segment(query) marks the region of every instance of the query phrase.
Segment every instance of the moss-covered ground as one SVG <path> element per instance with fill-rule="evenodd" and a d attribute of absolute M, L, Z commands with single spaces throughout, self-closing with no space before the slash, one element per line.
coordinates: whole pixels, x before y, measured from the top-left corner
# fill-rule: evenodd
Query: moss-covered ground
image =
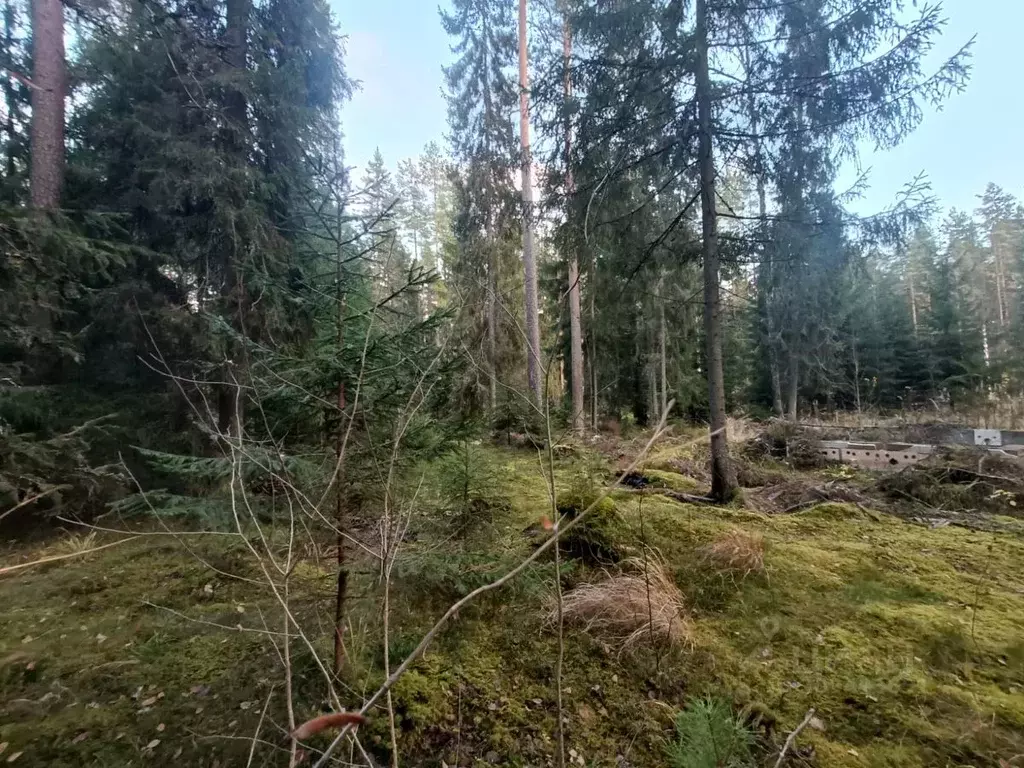
<path fill-rule="evenodd" d="M 575 626 L 566 629 L 563 690 L 566 748 L 574 765 L 661 766 L 675 711 L 697 696 L 711 694 L 759 713 L 763 757 L 769 766 L 786 735 L 813 706 L 820 721 L 802 731 L 790 764 L 838 766 L 1020 766 L 1024 752 L 1024 539 L 1018 531 L 981 532 L 954 526 L 929 528 L 853 504 L 825 503 L 774 517 L 742 508 L 679 504 L 660 491 L 698 489 L 700 483 L 671 471 L 695 460 L 687 448 L 667 445 L 650 460 L 654 483 L 643 489 L 614 491 L 614 514 L 602 516 L 602 531 L 625 556 L 655 547 L 671 569 L 690 607 L 695 636 L 692 649 L 643 648 L 627 655 Z M 0 575 L 0 759 L 31 766 L 234 765 L 287 764 L 282 664 L 274 643 L 281 613 L 243 543 L 234 537 L 146 535 L 101 551 Z M 393 691 L 398 747 L 404 765 L 554 765 L 557 640 L 549 619 L 555 566 L 545 559 L 508 587 L 466 608 Z M 450 601 L 501 572 L 536 544 L 530 530 L 551 505 L 535 454 L 487 449 L 499 469 L 501 505 L 454 542 L 428 520 L 417 522 L 395 565 L 389 655 L 401 660 Z M 347 706 L 355 707 L 381 681 L 380 591 L 370 563 L 356 563 L 350 604 L 349 663 L 341 688 Z M 708 571 L 696 552 L 735 527 L 764 535 L 767 573 L 740 580 Z M 292 582 L 296 615 L 311 627 L 329 621 L 333 570 L 311 557 L 297 570 Z M 0 556 L 2 566 L 101 545 L 121 537 L 101 534 L 9 543 Z M 294 645 L 296 717 L 322 712 L 325 695 L 310 651 Z M 560 458 L 556 484 L 563 494 L 580 493 L 581 477 L 604 473 L 615 463 L 580 455 Z M 385 712 L 377 709 L 361 736 L 368 750 L 386 764 L 390 740 Z M 602 577 L 601 565 L 571 561 L 563 565 L 563 587 Z M 316 650 L 330 657 L 329 630 L 311 636 Z"/>

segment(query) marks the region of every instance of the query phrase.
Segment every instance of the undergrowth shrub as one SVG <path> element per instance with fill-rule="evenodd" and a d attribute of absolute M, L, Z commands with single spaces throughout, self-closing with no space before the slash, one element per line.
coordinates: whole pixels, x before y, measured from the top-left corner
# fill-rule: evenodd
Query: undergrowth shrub
<path fill-rule="evenodd" d="M 754 735 L 742 717 L 736 714 L 728 702 L 715 698 L 704 698 L 692 702 L 675 717 L 676 739 L 666 747 L 669 768 L 754 768 L 753 750 Z"/>
<path fill-rule="evenodd" d="M 481 525 L 491 523 L 495 512 L 509 508 L 509 500 L 503 489 L 505 485 L 505 472 L 490 452 L 477 443 L 466 441 L 441 456 L 432 466 L 440 502 L 438 513 L 451 531 L 457 535 L 465 535 Z"/>
<path fill-rule="evenodd" d="M 511 392 L 506 392 L 499 402 L 491 423 L 494 436 L 497 440 L 511 446 L 535 448 L 544 444 L 544 435 L 546 431 L 536 409 Z"/>
<path fill-rule="evenodd" d="M 466 552 L 447 549 L 436 549 L 427 551 L 410 550 L 400 554 L 395 563 L 395 576 L 400 581 L 405 594 L 413 598 L 451 603 L 472 591 L 492 581 L 513 568 L 522 560 L 518 553 L 496 555 L 491 552 Z M 504 588 L 513 594 L 536 598 L 546 594 L 554 574 L 553 564 L 537 562 L 530 565 Z M 562 566 L 562 574 L 570 572 L 574 567 L 567 563 Z"/>
<path fill-rule="evenodd" d="M 33 516 L 52 517 L 58 515 L 86 518 L 93 517 L 105 509 L 106 504 L 122 495 L 128 481 L 119 465 L 95 465 L 90 459 L 90 440 L 105 428 L 99 420 L 83 424 L 64 433 L 46 437 L 37 434 L 17 433 L 0 418 L 0 516 L 17 509 L 8 522 Z"/>
<path fill-rule="evenodd" d="M 245 521 L 250 520 L 250 510 L 261 523 L 286 514 L 291 485 L 307 493 L 324 485 L 325 465 L 310 458 L 276 453 L 249 446 L 243 459 L 237 465 L 230 456 L 194 456 L 136 448 L 136 452 L 148 465 L 158 486 L 146 491 L 132 494 L 111 504 L 111 510 L 121 516 L 151 516 L 190 520 L 215 529 L 230 529 L 236 525 L 235 512 Z"/>

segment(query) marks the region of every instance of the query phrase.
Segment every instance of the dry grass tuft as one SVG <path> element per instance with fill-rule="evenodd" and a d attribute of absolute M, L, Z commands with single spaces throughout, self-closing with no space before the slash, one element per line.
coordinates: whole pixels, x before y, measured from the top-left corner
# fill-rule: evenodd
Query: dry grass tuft
<path fill-rule="evenodd" d="M 79 555 L 95 547 L 97 543 L 97 533 L 94 531 L 87 534 L 75 533 L 70 533 L 66 537 L 59 540 L 49 549 L 57 554 L 62 554 Z"/>
<path fill-rule="evenodd" d="M 674 582 L 665 564 L 658 558 L 650 556 L 645 563 L 640 557 L 623 561 L 624 572 L 600 582 L 581 585 L 563 596 L 563 612 L 566 620 L 583 625 L 588 630 L 619 646 L 620 653 L 636 648 L 646 642 L 662 643 L 668 646 L 681 648 L 692 646 L 692 628 L 687 615 L 682 594 Z"/>
<path fill-rule="evenodd" d="M 742 579 L 752 574 L 761 574 L 765 573 L 764 554 L 765 547 L 763 534 L 734 529 L 699 550 L 702 562 L 715 569 Z"/>
<path fill-rule="evenodd" d="M 726 431 L 729 441 L 737 444 L 747 442 L 756 438 L 762 433 L 764 426 L 745 417 L 739 417 L 727 416 Z"/>

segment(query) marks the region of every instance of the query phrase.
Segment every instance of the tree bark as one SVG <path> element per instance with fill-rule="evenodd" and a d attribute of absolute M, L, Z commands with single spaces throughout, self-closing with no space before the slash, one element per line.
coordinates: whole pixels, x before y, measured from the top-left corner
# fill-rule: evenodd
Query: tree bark
<path fill-rule="evenodd" d="M 851 338 L 851 346 L 854 369 L 854 384 L 855 402 L 857 413 L 860 414 L 862 410 L 860 391 L 860 366 L 856 343 L 856 337 Z"/>
<path fill-rule="evenodd" d="M 712 124 L 711 85 L 709 69 L 707 0 L 696 0 L 696 45 L 697 51 L 696 84 L 699 130 L 699 149 L 702 213 L 702 244 L 704 291 L 704 311 L 711 438 L 712 478 L 711 496 L 719 501 L 728 501 L 735 495 L 737 488 L 736 474 L 730 460 L 726 428 L 725 397 L 722 341 L 719 262 Z"/>
<path fill-rule="evenodd" d="M 781 418 L 784 414 L 782 398 L 781 375 L 777 352 L 774 346 L 773 341 L 769 340 L 769 364 L 770 382 L 772 393 L 772 406 L 773 412 L 776 416 Z"/>
<path fill-rule="evenodd" d="M 790 349 L 789 356 L 788 396 L 787 415 L 788 419 L 795 422 L 797 420 L 798 410 L 799 377 L 799 355 L 795 349 Z"/>
<path fill-rule="evenodd" d="M 336 552 L 337 575 L 334 626 L 334 675 L 340 675 L 345 659 L 344 634 L 348 579 L 349 574 L 347 564 L 345 541 L 347 499 L 345 493 L 345 445 L 347 399 L 346 380 L 343 372 L 339 372 L 337 391 L 338 424 L 335 437 L 336 460 L 337 464 L 335 496 Z M 336 336 L 337 354 L 340 359 L 344 353 L 347 294 L 345 288 L 343 267 L 345 255 L 343 249 L 345 220 L 342 214 L 341 195 L 337 194 L 338 208 L 334 234 L 336 249 Z M 336 142 L 335 151 L 336 157 L 340 157 L 340 147 Z"/>
<path fill-rule="evenodd" d="M 30 200 L 33 207 L 45 210 L 55 210 L 59 206 L 64 177 L 65 134 L 64 129 L 66 84 L 63 6 L 60 0 L 32 0 L 33 87 L 31 91 L 32 118 L 30 136 L 31 157 L 30 180 Z"/>
<path fill-rule="evenodd" d="M 585 427 L 583 352 L 581 317 L 580 271 L 576 243 L 572 237 L 567 237 L 569 319 L 570 323 L 571 401 L 572 410 L 571 427 L 576 434 L 583 434 Z M 572 42 L 568 14 L 564 18 L 563 40 L 564 82 L 564 100 L 567 107 L 572 97 L 571 62 Z M 570 116 L 566 109 L 565 125 L 566 203 L 568 208 L 575 193 L 575 189 L 571 158 L 572 141 Z M 567 221 L 571 220 L 567 209 Z"/>
<path fill-rule="evenodd" d="M 226 11 L 225 43 L 226 45 L 225 60 L 231 69 L 235 70 L 234 76 L 240 79 L 247 68 L 249 18 L 251 14 L 251 0 L 227 0 Z M 228 90 L 227 116 L 234 122 L 233 129 L 239 136 L 246 134 L 248 125 L 245 92 L 236 84 Z"/>
<path fill-rule="evenodd" d="M 597 334 L 595 302 L 597 287 L 597 259 L 596 250 L 591 250 L 591 270 L 589 284 L 589 340 L 588 355 L 590 371 L 591 399 L 591 428 L 596 432 L 598 428 L 599 399 L 599 383 L 597 353 Z"/>
<path fill-rule="evenodd" d="M 913 271 L 913 267 L 908 258 L 907 273 L 911 307 L 913 335 L 915 339 L 918 337 L 918 312 L 916 291 Z"/>
<path fill-rule="evenodd" d="M 497 388 L 498 372 L 497 349 L 497 303 L 498 287 L 497 260 L 494 247 L 489 249 L 487 288 L 485 301 L 487 330 L 488 362 L 490 370 L 489 391 L 489 405 L 492 418 L 497 411 Z"/>
<path fill-rule="evenodd" d="M 542 393 L 537 269 L 534 250 L 533 218 L 532 159 L 530 143 L 528 58 L 527 37 L 527 0 L 519 0 L 519 60 L 520 116 L 523 257 L 525 290 L 528 376 L 529 386 L 538 407 L 542 407 Z"/>
<path fill-rule="evenodd" d="M 659 307 L 659 352 L 660 374 L 660 392 L 659 417 L 663 417 L 668 407 L 667 358 L 667 327 L 665 310 L 664 277 L 664 270 L 659 279 L 658 293 Z"/>
<path fill-rule="evenodd" d="M 772 264 L 768 255 L 762 251 L 758 277 L 759 305 L 763 316 L 772 398 L 772 406 L 774 414 L 779 417 L 783 416 L 783 408 L 780 370 L 771 296 L 773 276 Z M 767 234 L 766 192 L 763 178 L 759 172 L 756 182 L 762 238 Z"/>
<path fill-rule="evenodd" d="M 995 280 L 997 296 L 997 302 L 999 321 L 1000 327 L 1005 327 L 1007 316 L 1005 297 L 1003 267 L 999 248 L 993 245 L 992 249 L 995 266 Z"/>
<path fill-rule="evenodd" d="M 762 250 L 762 263 L 759 270 L 759 286 L 760 302 L 763 314 L 767 348 L 773 412 L 778 417 L 783 417 L 783 409 L 781 385 L 781 378 L 771 296 L 773 273 L 772 264 L 768 255 Z M 762 238 L 767 236 L 766 190 L 763 177 L 759 172 L 756 181 Z"/>
<path fill-rule="evenodd" d="M 228 148 L 241 163 L 246 163 L 248 127 L 247 105 L 244 91 L 239 85 L 247 68 L 248 31 L 252 0 L 227 0 L 224 40 L 226 45 L 224 59 L 236 81 L 228 90 L 225 107 L 228 122 L 225 139 Z M 231 360 L 224 368 L 224 377 L 218 394 L 219 410 L 219 429 L 221 433 L 240 439 L 243 431 L 245 403 L 243 390 L 248 378 L 245 345 L 230 343 L 229 347 Z M 239 257 L 240 248 L 236 247 L 225 254 L 223 294 L 225 304 L 224 311 L 233 318 L 234 329 L 242 339 L 246 338 L 247 293 Z M 236 201 L 240 206 L 245 201 Z"/>
<path fill-rule="evenodd" d="M 758 200 L 759 246 L 761 260 L 758 270 L 757 286 L 758 290 L 758 306 L 762 315 L 769 371 L 773 411 L 776 416 L 782 417 L 784 412 L 782 403 L 781 380 L 774 326 L 773 310 L 771 295 L 773 288 L 773 266 L 765 244 L 768 232 L 765 174 L 763 158 L 763 149 L 758 129 L 759 118 L 754 93 L 752 88 L 747 95 L 747 108 L 754 149 L 756 191 Z M 746 49 L 742 49 L 741 54 L 745 71 L 749 80 L 752 74 L 749 53 Z"/>

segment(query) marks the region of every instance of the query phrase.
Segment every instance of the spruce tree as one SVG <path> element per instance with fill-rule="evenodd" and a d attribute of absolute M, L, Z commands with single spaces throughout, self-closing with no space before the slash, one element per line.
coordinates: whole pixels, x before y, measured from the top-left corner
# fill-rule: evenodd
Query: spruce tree
<path fill-rule="evenodd" d="M 456 61 L 444 70 L 453 156 L 458 168 L 454 211 L 455 237 L 450 249 L 451 281 L 460 301 L 476 308 L 465 320 L 471 324 L 470 338 L 477 340 L 473 353 L 480 391 L 466 395 L 472 403 L 486 402 L 492 414 L 498 409 L 498 385 L 516 386 L 512 371 L 522 345 L 515 327 L 521 316 L 518 301 L 509 290 L 515 282 L 509 250 L 517 248 L 522 240 L 517 218 L 520 210 L 512 182 L 514 169 L 519 165 L 512 119 L 518 95 L 515 85 L 516 41 L 515 18 L 511 6 L 491 0 L 456 0 L 451 11 L 441 13 L 444 29 L 452 39 Z"/>

